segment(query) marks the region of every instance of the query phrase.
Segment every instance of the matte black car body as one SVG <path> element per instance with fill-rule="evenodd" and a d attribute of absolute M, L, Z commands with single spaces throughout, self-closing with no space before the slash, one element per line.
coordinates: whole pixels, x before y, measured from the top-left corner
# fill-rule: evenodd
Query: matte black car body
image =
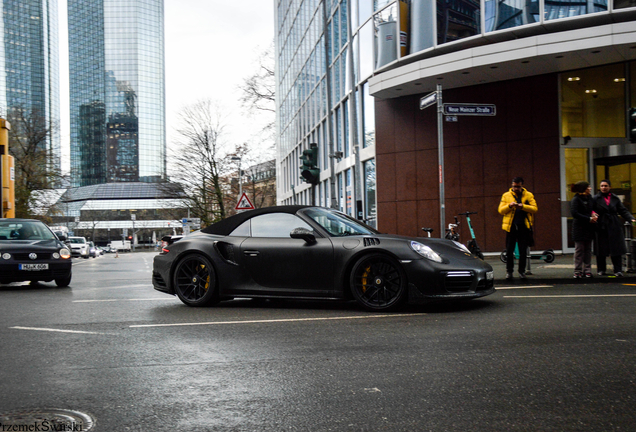
<path fill-rule="evenodd" d="M 405 301 L 449 300 L 478 298 L 494 293 L 492 267 L 471 254 L 457 243 L 445 239 L 415 238 L 383 234 L 339 212 L 326 208 L 303 206 L 282 206 L 255 210 L 239 214 L 183 238 L 163 248 L 162 253 L 154 258 L 153 285 L 156 290 L 179 296 L 184 303 L 193 306 L 211 304 L 221 300 L 242 297 L 253 298 L 354 299 L 369 310 L 388 310 L 396 308 Z M 413 248 L 424 248 L 440 263 L 425 257 Z M 274 238 L 268 232 L 268 224 L 281 228 Z M 348 225 L 344 230 L 340 224 Z"/>
<path fill-rule="evenodd" d="M 55 281 L 56 285 L 63 287 L 70 285 L 72 273 L 71 253 L 67 246 L 41 221 L 28 219 L 6 219 L 0 219 L 0 283 L 5 283 L 28 281 Z"/>

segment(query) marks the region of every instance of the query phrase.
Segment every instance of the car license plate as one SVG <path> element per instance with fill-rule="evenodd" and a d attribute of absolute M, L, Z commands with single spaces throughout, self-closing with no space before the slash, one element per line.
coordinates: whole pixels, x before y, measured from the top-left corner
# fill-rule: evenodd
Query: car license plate
<path fill-rule="evenodd" d="M 48 270 L 49 267 L 47 263 L 43 263 L 41 264 L 19 264 L 19 269 L 22 270 L 29 271 L 33 271 Z"/>

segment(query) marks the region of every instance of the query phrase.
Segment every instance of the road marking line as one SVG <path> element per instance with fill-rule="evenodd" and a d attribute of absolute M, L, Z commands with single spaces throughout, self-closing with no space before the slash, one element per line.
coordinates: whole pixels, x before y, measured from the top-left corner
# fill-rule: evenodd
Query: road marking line
<path fill-rule="evenodd" d="M 415 314 L 374 315 L 354 316 L 336 317 L 314 318 L 283 319 L 265 320 L 232 321 L 211 322 L 189 323 L 156 324 L 138 325 L 131 325 L 130 328 L 164 327 L 185 326 L 214 325 L 248 324 L 261 323 L 297 322 L 310 321 L 342 320 L 364 319 L 377 318 L 407 317 L 412 316 L 420 316 L 427 315 L 424 313 L 413 313 Z"/>
<path fill-rule="evenodd" d="M 108 333 L 105 333 L 93 332 L 85 331 L 65 330 L 61 329 L 43 328 L 23 327 L 19 326 L 15 326 L 13 327 L 9 327 L 10 329 L 29 330 L 39 331 L 56 332 L 66 333 L 83 334 L 95 334 L 104 335 Z"/>
<path fill-rule="evenodd" d="M 518 296 L 504 296 L 504 298 L 552 298 L 550 297 L 559 298 L 576 298 L 599 297 L 636 297 L 636 294 L 600 294 L 596 295 L 540 295 Z"/>
<path fill-rule="evenodd" d="M 174 298 L 170 298 L 162 297 L 160 298 L 152 298 L 130 299 L 106 299 L 84 300 L 75 300 L 71 302 L 76 303 L 80 303 L 101 302 L 107 302 L 130 301 L 145 301 L 168 300 L 175 300 Z"/>
<path fill-rule="evenodd" d="M 554 286 L 552 285 L 533 285 L 535 286 L 529 285 L 531 286 L 512 286 L 496 287 L 495 286 L 496 290 L 503 290 L 518 289 L 537 288 L 550 288 Z"/>

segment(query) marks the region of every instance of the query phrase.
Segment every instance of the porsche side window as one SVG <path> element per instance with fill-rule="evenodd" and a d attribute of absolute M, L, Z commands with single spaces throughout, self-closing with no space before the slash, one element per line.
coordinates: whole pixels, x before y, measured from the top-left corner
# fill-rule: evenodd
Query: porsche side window
<path fill-rule="evenodd" d="M 245 237 L 249 237 L 251 234 L 250 226 L 251 220 L 247 220 L 240 225 L 234 230 L 229 234 L 230 236 Z"/>
<path fill-rule="evenodd" d="M 297 216 L 291 214 L 281 213 L 272 213 L 258 216 L 251 219 L 251 225 L 252 237 L 290 238 L 290 232 L 295 228 L 305 228 L 310 230 L 314 229 Z"/>
<path fill-rule="evenodd" d="M 343 236 L 377 234 L 371 227 L 361 224 L 357 221 L 341 213 L 327 209 L 310 209 L 304 212 L 304 213 L 326 230 L 330 235 L 338 237 Z"/>

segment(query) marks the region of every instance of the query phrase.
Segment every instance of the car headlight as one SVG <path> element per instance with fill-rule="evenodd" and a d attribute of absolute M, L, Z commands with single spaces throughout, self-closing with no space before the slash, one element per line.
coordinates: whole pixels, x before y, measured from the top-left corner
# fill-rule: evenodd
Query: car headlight
<path fill-rule="evenodd" d="M 6 260 L 12 259 L 11 258 L 11 254 L 7 253 L 3 253 L 5 254 L 2 254 L 2 258 Z"/>
<path fill-rule="evenodd" d="M 71 252 L 66 248 L 62 248 L 59 252 L 59 254 L 63 259 L 67 259 L 71 257 Z"/>
<path fill-rule="evenodd" d="M 411 241 L 410 245 L 413 250 L 422 256 L 426 258 L 435 262 L 441 263 L 443 261 L 441 256 L 434 251 L 430 247 L 415 241 Z"/>
<path fill-rule="evenodd" d="M 457 246 L 463 251 L 467 253 L 471 253 L 467 247 L 463 244 L 457 241 L 453 240 L 453 244 L 454 242 L 456 246 Z"/>

